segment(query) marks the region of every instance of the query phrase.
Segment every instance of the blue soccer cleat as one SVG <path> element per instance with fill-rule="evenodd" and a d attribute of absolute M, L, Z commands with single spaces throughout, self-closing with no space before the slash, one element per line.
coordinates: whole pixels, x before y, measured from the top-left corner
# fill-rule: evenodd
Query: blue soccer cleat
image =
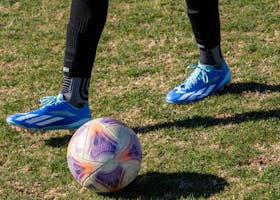
<path fill-rule="evenodd" d="M 9 125 L 10 125 L 18 131 L 22 129 L 29 132 L 51 130 L 65 129 L 70 130 L 74 130 L 78 128 L 86 122 L 91 120 L 91 115 L 90 110 L 88 104 L 84 104 L 83 108 L 75 108 L 64 99 L 62 94 L 57 95 L 59 96 L 54 96 L 44 97 L 40 99 L 42 107 L 36 110 L 25 113 L 20 113 L 8 116 L 6 120 Z"/>
<path fill-rule="evenodd" d="M 169 103 L 179 103 L 177 104 L 186 103 L 197 101 L 204 98 L 208 96 L 212 93 L 223 88 L 225 86 L 229 84 L 231 80 L 231 73 L 229 67 L 224 60 L 222 69 L 218 70 L 214 68 L 214 66 L 198 64 L 199 65 L 191 65 L 187 68 L 195 70 L 187 78 L 183 83 L 169 92 L 166 96 L 166 101 Z"/>

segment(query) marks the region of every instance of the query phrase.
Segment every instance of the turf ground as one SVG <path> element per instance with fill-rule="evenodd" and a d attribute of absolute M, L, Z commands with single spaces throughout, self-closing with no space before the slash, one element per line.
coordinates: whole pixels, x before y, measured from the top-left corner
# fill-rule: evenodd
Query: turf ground
<path fill-rule="evenodd" d="M 27 111 L 38 107 L 38 99 L 43 96 L 56 95 L 60 90 L 65 39 L 65 31 L 68 18 L 70 1 L 44 0 L 0 0 L 0 136 L 0 199 L 193 199 L 280 199 L 280 47 L 280 5 L 278 0 L 239 0 L 235 1 L 221 0 L 220 4 L 223 54 L 230 65 L 233 75 L 232 85 L 226 90 L 211 96 L 204 100 L 186 105 L 172 105 L 165 103 L 164 96 L 172 88 L 179 84 L 187 75 L 186 66 L 191 63 L 197 63 L 198 53 L 186 14 L 185 1 L 163 0 L 137 1 L 133 0 L 115 0 L 110 2 L 108 20 L 100 42 L 90 89 L 90 104 L 94 118 L 107 116 L 122 120 L 136 131 L 143 147 L 143 163 L 138 177 L 129 187 L 120 192 L 108 195 L 98 195 L 80 187 L 72 177 L 67 167 L 66 156 L 66 148 L 71 135 L 64 131 L 54 131 L 43 134 L 37 133 L 32 136 L 16 132 L 6 125 L 5 119 L 8 114 Z"/>

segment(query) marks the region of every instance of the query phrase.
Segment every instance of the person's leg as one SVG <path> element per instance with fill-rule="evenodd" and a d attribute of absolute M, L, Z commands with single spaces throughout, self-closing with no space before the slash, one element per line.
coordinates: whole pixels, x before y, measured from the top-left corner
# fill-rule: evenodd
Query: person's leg
<path fill-rule="evenodd" d="M 91 119 L 91 113 L 87 102 L 88 96 L 88 88 L 98 42 L 106 20 L 108 5 L 108 0 L 72 0 L 71 10 L 69 23 L 67 28 L 65 57 L 63 70 L 64 72 L 64 77 L 61 94 L 57 96 L 46 97 L 41 99 L 42 108 L 25 113 L 20 113 L 8 116 L 6 120 L 9 125 L 19 130 L 22 128 L 29 131 L 63 129 L 75 129 Z"/>
<path fill-rule="evenodd" d="M 218 69 L 222 67 L 222 60 L 223 60 L 220 47 L 221 36 L 220 35 L 220 23 L 218 5 L 218 0 L 186 0 L 188 8 L 187 10 L 188 14 L 192 27 L 193 32 L 200 51 L 200 56 L 199 60 L 201 64 L 212 65 Z"/>
<path fill-rule="evenodd" d="M 218 0 L 187 0 L 188 11 L 188 15 L 191 22 L 193 32 L 198 45 L 200 54 L 199 59 L 199 64 L 189 66 L 189 68 L 195 69 L 193 73 L 180 85 L 169 92 L 166 96 L 166 101 L 170 103 L 186 103 L 199 100 L 222 88 L 230 82 L 231 74 L 229 69 L 223 58 L 220 47 L 221 36 L 220 35 L 220 23 L 218 5 Z"/>
<path fill-rule="evenodd" d="M 97 48 L 98 42 L 105 24 L 108 6 L 108 0 L 73 0 L 72 3 L 69 23 L 67 29 L 66 44 L 64 64 L 64 79 L 62 87 L 62 94 L 66 100 L 76 107 L 82 107 L 84 103 L 88 101 L 88 89 L 93 65 Z"/>

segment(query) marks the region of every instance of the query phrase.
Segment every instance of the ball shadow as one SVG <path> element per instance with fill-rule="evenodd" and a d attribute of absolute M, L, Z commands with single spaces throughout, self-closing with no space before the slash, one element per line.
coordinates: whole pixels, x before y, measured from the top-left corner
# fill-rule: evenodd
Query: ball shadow
<path fill-rule="evenodd" d="M 202 197 L 207 198 L 211 196 L 224 190 L 228 184 L 226 180 L 222 178 L 215 175 L 208 174 L 192 173 L 183 172 L 177 173 L 168 173 L 150 172 L 143 175 L 139 175 L 129 186 L 124 189 L 120 191 L 115 193 L 105 194 L 104 195 L 112 198 L 139 199 L 178 199 L 182 197 L 195 197 L 193 198 Z"/>

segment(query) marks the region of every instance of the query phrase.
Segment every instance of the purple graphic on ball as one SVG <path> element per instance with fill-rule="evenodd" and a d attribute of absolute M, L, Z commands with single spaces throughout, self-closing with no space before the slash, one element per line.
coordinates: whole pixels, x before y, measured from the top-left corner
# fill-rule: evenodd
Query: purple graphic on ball
<path fill-rule="evenodd" d="M 82 176 L 82 172 L 83 170 L 80 163 L 78 163 L 80 162 L 76 160 L 70 155 L 68 155 L 67 158 L 68 164 L 70 171 L 74 177 L 77 181 L 81 182 Z"/>
<path fill-rule="evenodd" d="M 117 149 L 117 142 L 111 138 L 106 134 L 102 132 L 96 132 L 93 138 L 92 137 L 92 142 L 90 143 L 91 147 L 89 148 L 90 152 L 90 156 L 92 160 L 98 160 L 98 157 L 104 153 L 115 154 Z"/>
<path fill-rule="evenodd" d="M 105 173 L 103 172 L 98 172 L 96 175 L 96 181 L 105 186 L 105 187 L 114 188 L 118 188 L 122 180 L 123 174 L 124 169 L 119 165 L 111 171 Z"/>
<path fill-rule="evenodd" d="M 132 159 L 134 159 L 140 161 L 142 160 L 142 153 L 141 146 L 139 140 L 138 140 L 136 135 L 132 135 L 130 143 L 130 148 L 129 153 Z"/>

